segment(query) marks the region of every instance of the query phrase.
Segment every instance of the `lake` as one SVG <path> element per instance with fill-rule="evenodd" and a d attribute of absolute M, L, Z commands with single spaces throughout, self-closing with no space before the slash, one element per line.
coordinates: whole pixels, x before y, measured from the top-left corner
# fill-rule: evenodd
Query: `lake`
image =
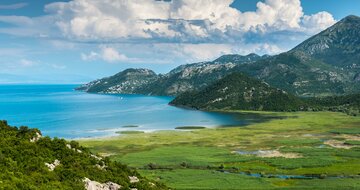
<path fill-rule="evenodd" d="M 27 126 L 40 129 L 44 135 L 69 139 L 78 138 L 99 137 L 116 135 L 117 131 L 131 131 L 135 130 L 148 132 L 162 130 L 174 130 L 174 128 L 184 126 L 200 126 L 211 127 L 231 125 L 242 125 L 247 122 L 231 114 L 208 112 L 182 109 L 167 105 L 173 97 L 133 95 L 113 95 L 91 94 L 82 92 L 74 91 L 75 85 L 0 85 L 0 120 L 7 120 L 10 125 L 17 126 Z"/>

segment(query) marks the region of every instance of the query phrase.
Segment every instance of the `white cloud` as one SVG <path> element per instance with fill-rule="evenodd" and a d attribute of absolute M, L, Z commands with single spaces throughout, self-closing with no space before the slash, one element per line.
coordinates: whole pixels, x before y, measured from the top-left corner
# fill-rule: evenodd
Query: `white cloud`
<path fill-rule="evenodd" d="M 20 65 L 24 66 L 25 67 L 30 67 L 38 65 L 38 62 L 26 59 L 21 59 L 20 61 Z"/>
<path fill-rule="evenodd" d="M 125 56 L 126 55 L 121 54 L 116 50 L 112 48 L 108 47 L 104 47 L 103 49 L 102 47 L 102 57 L 105 61 L 110 62 L 125 61 L 129 59 Z"/>
<path fill-rule="evenodd" d="M 59 2 L 46 5 L 45 9 L 46 15 L 32 18 L 21 16 L 0 16 L 0 22 L 5 22 L 14 25 L 10 27 L 0 27 L 0 33 L 49 39 L 53 46 L 60 48 L 74 48 L 73 44 L 80 42 L 90 42 L 97 47 L 100 43 L 108 46 L 101 46 L 96 50 L 81 54 L 81 59 L 86 61 L 101 60 L 112 63 L 119 62 L 129 62 L 133 63 L 146 62 L 139 54 L 130 54 L 132 58 L 127 57 L 128 54 L 118 48 L 115 48 L 116 44 L 169 44 L 160 46 L 167 46 L 167 51 L 174 55 L 187 56 L 192 60 L 211 59 L 226 53 L 239 53 L 243 54 L 255 52 L 261 54 L 274 54 L 288 49 L 292 46 L 311 35 L 316 33 L 335 23 L 333 16 L 327 12 L 322 12 L 311 15 L 305 15 L 300 0 L 259 0 L 256 11 L 242 12 L 230 6 L 234 0 L 178 0 L 166 1 L 144 0 L 74 0 L 67 2 Z M 158 50 L 149 48 L 150 53 Z"/>
<path fill-rule="evenodd" d="M 126 55 L 119 53 L 116 49 L 109 47 L 100 47 L 100 52 L 96 52 L 92 51 L 91 52 L 87 54 L 83 53 L 81 55 L 82 60 L 87 61 L 92 61 L 96 60 L 101 59 L 105 61 L 110 63 L 128 61 L 132 61 Z"/>
<path fill-rule="evenodd" d="M 0 5 L 0 11 L 1 9 L 8 10 L 13 10 L 22 8 L 27 6 L 29 4 L 25 3 L 15 3 L 17 4 L 4 5 Z"/>
<path fill-rule="evenodd" d="M 85 53 L 81 53 L 81 59 L 85 61 L 92 61 L 97 59 L 101 56 L 96 52 L 92 51 L 91 52 L 87 54 Z"/>
<path fill-rule="evenodd" d="M 182 46 L 182 50 L 184 54 L 184 57 L 188 57 L 194 61 L 198 61 L 211 60 L 220 56 L 224 54 L 231 54 L 233 51 L 231 46 L 227 44 L 185 44 Z"/>
<path fill-rule="evenodd" d="M 325 29 L 330 26 L 336 22 L 332 15 L 330 13 L 326 12 L 319 12 L 319 13 L 309 16 L 305 15 L 303 21 L 302 19 L 302 23 L 306 31 L 307 32 L 311 34 L 316 33 Z"/>
<path fill-rule="evenodd" d="M 140 49 L 144 49 L 146 51 L 151 51 L 151 49 L 156 49 L 156 52 L 153 52 L 154 56 L 164 57 L 164 58 L 172 60 L 167 62 L 174 62 L 177 60 L 183 60 L 188 63 L 206 61 L 214 60 L 220 56 L 226 54 L 236 54 L 245 55 L 256 52 L 260 54 L 277 54 L 284 51 L 284 50 L 277 46 L 273 44 L 262 43 L 254 44 L 215 44 L 211 43 L 195 44 L 157 44 L 147 48 L 144 46 Z"/>
<path fill-rule="evenodd" d="M 16 16 L 0 16 L 0 21 L 13 23 L 29 30 L 40 27 L 38 33 L 31 31 L 30 35 L 36 35 L 45 37 L 58 36 L 77 41 L 100 41 L 101 43 L 119 41 L 117 42 L 139 40 L 180 42 L 201 42 L 208 43 L 213 41 L 236 40 L 248 32 L 267 34 L 280 31 L 289 31 L 311 33 L 315 33 L 329 26 L 335 22 L 330 13 L 324 12 L 312 15 L 304 15 L 300 0 L 268 0 L 257 2 L 257 11 L 247 12 L 242 12 L 230 6 L 234 0 L 174 0 L 170 2 L 166 1 L 144 0 L 123 0 L 119 1 L 107 0 L 100 1 L 96 0 L 75 0 L 68 2 L 60 2 L 49 4 L 45 8 L 48 15 L 41 17 L 32 18 Z M 14 32 L 15 28 L 3 29 L 0 32 Z M 44 30 L 44 25 L 50 27 Z"/>

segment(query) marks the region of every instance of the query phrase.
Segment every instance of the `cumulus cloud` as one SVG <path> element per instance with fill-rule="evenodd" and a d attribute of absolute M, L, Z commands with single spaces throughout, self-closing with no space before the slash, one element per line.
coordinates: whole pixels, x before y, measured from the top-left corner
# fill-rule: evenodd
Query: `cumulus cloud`
<path fill-rule="evenodd" d="M 176 50 L 195 59 L 214 57 L 218 54 L 244 52 L 248 50 L 264 53 L 274 54 L 287 49 L 309 36 L 318 32 L 335 23 L 333 16 L 327 12 L 321 12 L 311 15 L 305 15 L 300 0 L 264 0 L 257 3 L 255 11 L 243 12 L 230 6 L 234 0 L 177 0 L 167 1 L 145 0 L 71 0 L 73 1 L 52 3 L 45 6 L 46 15 L 32 18 L 21 16 L 0 16 L 0 22 L 6 22 L 13 25 L 12 27 L 0 28 L 0 32 L 14 35 L 33 36 L 48 39 L 60 39 L 72 42 L 82 42 L 99 44 L 130 43 L 158 44 L 169 43 Z M 101 49 L 81 54 L 81 58 L 88 61 L 100 59 L 109 62 L 122 62 L 126 61 L 135 62 L 140 60 L 131 59 L 114 48 L 106 47 L 100 47 Z M 281 41 L 287 41 L 284 46 Z M 64 45 L 55 42 L 54 45 Z M 240 43 L 244 48 L 239 48 Z"/>
<path fill-rule="evenodd" d="M 311 34 L 316 33 L 320 31 L 325 29 L 336 22 L 332 15 L 330 13 L 326 12 L 319 12 L 319 13 L 309 16 L 305 15 L 302 21 L 302 23 L 305 29 L 305 31 Z"/>
<path fill-rule="evenodd" d="M 168 2 L 162 1 L 145 0 L 127 1 L 116 1 L 106 0 L 105 2 L 92 0 L 88 1 L 80 0 L 76 0 L 68 3 L 57 3 L 48 5 L 46 9 L 49 13 L 56 14 L 58 18 L 62 18 L 56 23 L 65 36 L 81 39 L 95 40 L 100 39 L 119 39 L 140 38 L 144 39 L 163 38 L 173 40 L 185 41 L 185 42 L 198 40 L 209 41 L 218 39 L 223 40 L 227 38 L 232 38 L 230 31 L 235 31 L 236 35 L 242 34 L 251 31 L 251 32 L 270 33 L 274 31 L 304 31 L 310 33 L 317 32 L 325 27 L 334 23 L 334 20 L 329 13 L 324 12 L 308 16 L 303 13 L 300 0 L 267 0 L 257 3 L 257 10 L 254 12 L 242 12 L 229 6 L 233 3 L 233 0 L 180 0 Z M 319 22 L 322 25 L 314 25 Z"/>
<path fill-rule="evenodd" d="M 87 54 L 83 53 L 81 55 L 82 60 L 89 61 L 100 59 L 110 63 L 125 61 L 130 61 L 130 60 L 126 55 L 119 53 L 116 49 L 109 47 L 101 47 L 101 51 L 100 52 L 96 52 L 92 51 L 91 52 Z"/>
<path fill-rule="evenodd" d="M 33 27 L 35 25 L 42 25 L 50 20 L 51 25 L 55 27 L 61 36 L 70 39 L 84 41 L 99 41 L 103 42 L 116 40 L 120 42 L 141 39 L 139 40 L 181 42 L 207 42 L 230 40 L 239 37 L 248 32 L 254 32 L 264 34 L 270 33 L 276 31 L 301 31 L 309 33 L 315 33 L 329 26 L 335 22 L 331 14 L 324 12 L 312 15 L 304 15 L 300 0 L 267 0 L 258 2 L 256 11 L 248 12 L 242 12 L 230 6 L 234 0 L 186 0 L 166 1 L 144 0 L 123 0 L 119 1 L 107 0 L 100 1 L 96 0 L 73 0 L 69 2 L 60 2 L 48 4 L 45 8 L 47 15 L 42 18 L 32 18 L 13 16 L 4 16 L 0 17 L 0 21 L 14 23 L 18 25 Z M 42 31 L 49 32 L 53 32 L 55 28 Z M 53 36 L 53 34 L 47 34 L 47 36 Z"/>

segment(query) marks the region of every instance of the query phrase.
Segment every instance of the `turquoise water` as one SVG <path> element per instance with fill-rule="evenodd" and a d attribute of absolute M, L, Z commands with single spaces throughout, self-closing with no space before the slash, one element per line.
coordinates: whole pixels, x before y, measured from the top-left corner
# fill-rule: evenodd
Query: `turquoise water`
<path fill-rule="evenodd" d="M 98 137 L 115 135 L 117 131 L 132 130 L 138 130 L 147 132 L 161 130 L 172 130 L 176 127 L 183 126 L 200 126 L 213 127 L 223 125 L 235 125 L 244 124 L 244 121 L 238 119 L 233 115 L 181 109 L 167 105 L 172 97 L 147 96 L 137 95 L 108 95 L 90 94 L 72 90 L 76 85 L 0 85 L 0 120 L 8 120 L 10 125 L 17 126 L 22 125 L 40 129 L 43 134 L 51 137 L 72 138 Z M 140 127 L 132 128 L 125 128 L 126 125 L 135 125 Z"/>

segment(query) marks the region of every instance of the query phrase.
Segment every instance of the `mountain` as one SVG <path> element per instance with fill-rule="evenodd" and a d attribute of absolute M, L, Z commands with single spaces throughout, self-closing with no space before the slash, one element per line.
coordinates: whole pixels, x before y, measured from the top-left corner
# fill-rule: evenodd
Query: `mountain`
<path fill-rule="evenodd" d="M 246 56 L 234 55 L 225 55 L 211 62 L 204 62 L 179 66 L 165 75 L 152 76 L 152 80 L 143 80 L 147 82 L 132 82 L 132 79 L 121 78 L 120 80 L 115 77 L 110 77 L 110 79 L 117 82 L 108 82 L 109 78 L 104 79 L 86 84 L 84 89 L 85 91 L 101 93 L 131 93 L 161 95 L 171 95 L 175 96 L 184 92 L 204 89 L 207 86 L 233 72 L 241 72 L 249 76 L 266 82 L 272 86 L 286 91 L 297 96 L 306 97 L 350 94 L 360 92 L 360 45 L 360 18 L 356 16 L 348 16 L 329 28 L 303 42 L 288 52 L 273 56 L 259 56 L 255 54 L 250 54 Z M 118 85 L 122 86 L 126 84 L 128 90 L 116 90 Z"/>
<path fill-rule="evenodd" d="M 264 60 L 261 60 L 252 64 L 246 64 L 235 67 L 232 71 L 242 72 L 252 77 L 265 81 L 274 87 L 282 89 L 298 96 L 323 96 L 335 94 L 341 94 L 350 93 L 354 91 L 358 91 L 360 88 L 353 88 L 354 86 L 352 83 L 353 74 L 350 73 L 327 64 L 308 56 L 299 56 L 299 54 L 291 52 L 287 52 Z"/>
<path fill-rule="evenodd" d="M 216 63 L 230 63 L 228 62 L 237 63 L 244 63 L 257 61 L 265 58 L 269 57 L 268 55 L 260 56 L 254 53 L 252 53 L 245 56 L 243 56 L 236 54 L 232 54 L 224 55 L 213 61 Z"/>
<path fill-rule="evenodd" d="M 351 15 L 343 19 L 331 27 L 315 36 L 305 41 L 290 51 L 293 52 L 299 52 L 308 55 L 321 61 L 328 64 L 345 69 L 354 69 L 354 67 L 359 68 L 360 58 L 360 17 L 355 16 Z"/>
<path fill-rule="evenodd" d="M 356 116 L 360 114 L 360 94 L 356 94 L 340 96 L 317 97 L 305 98 L 298 97 L 279 89 L 271 87 L 270 85 L 263 81 L 249 77 L 241 73 L 233 73 L 223 78 L 202 90 L 198 91 L 186 92 L 178 96 L 169 103 L 171 105 L 195 109 L 206 110 L 245 110 L 268 111 L 328 111 L 343 112 L 349 115 Z"/>
<path fill-rule="evenodd" d="M 164 75 L 156 75 L 153 71 L 145 69 L 128 69 L 113 76 L 94 81 L 77 88 L 77 90 L 82 90 L 87 92 L 104 93 L 121 93 L 132 94 L 136 93 L 141 94 L 166 95 L 178 95 L 184 92 L 196 89 L 200 89 L 206 87 L 206 86 L 230 73 L 233 68 L 237 65 L 247 63 L 252 63 L 270 56 L 261 56 L 254 54 L 250 54 L 246 56 L 236 55 L 225 55 L 213 61 L 196 63 L 179 66 L 168 73 Z"/>
<path fill-rule="evenodd" d="M 143 91 L 147 94 L 166 95 L 170 95 L 175 96 L 185 92 L 200 89 L 202 89 L 216 81 L 222 78 L 231 72 L 233 68 L 239 65 L 247 63 L 253 63 L 259 60 L 266 58 L 268 56 L 261 56 L 254 54 L 250 54 L 245 56 L 237 55 L 225 55 L 213 61 L 182 65 L 176 68 L 157 80 L 157 81 L 146 86 L 144 86 Z"/>
<path fill-rule="evenodd" d="M 156 73 L 151 70 L 147 69 L 127 69 L 121 72 L 120 72 L 113 76 L 93 81 L 89 83 L 87 83 L 75 89 L 92 93 L 110 93 L 127 94 L 131 94 L 142 93 L 139 90 L 141 87 L 150 83 L 157 80 L 160 77 Z"/>
<path fill-rule="evenodd" d="M 113 190 L 134 188 L 148 190 L 169 189 L 158 183 L 141 177 L 136 171 L 130 169 L 126 166 L 94 154 L 74 141 L 69 142 L 62 139 L 45 137 L 42 138 L 40 130 L 23 127 L 18 128 L 9 126 L 6 121 L 0 121 L 0 189 L 24 189 L 33 190 L 37 189 L 42 190 L 53 189 L 51 190 L 74 189 L 89 189 L 111 189 Z M 137 179 L 137 182 L 131 181 L 131 179 Z"/>
<path fill-rule="evenodd" d="M 360 17 L 352 16 L 348 16 L 329 28 L 305 41 L 290 51 L 257 62 L 253 64 L 240 65 L 233 69 L 238 71 L 243 72 L 251 76 L 265 81 L 273 86 L 294 94 L 300 96 L 322 96 L 331 95 L 348 94 L 360 92 L 360 46 L 358 45 L 360 41 Z"/>
<path fill-rule="evenodd" d="M 241 73 L 233 73 L 220 80 L 200 91 L 194 92 L 187 92 L 180 95 L 170 102 L 171 105 L 186 107 L 205 110 L 227 109 L 230 110 L 253 110 L 276 111 L 287 111 L 298 110 L 306 104 L 299 98 L 289 94 L 282 90 L 271 87 L 266 83 L 256 79 L 251 78 Z"/>

